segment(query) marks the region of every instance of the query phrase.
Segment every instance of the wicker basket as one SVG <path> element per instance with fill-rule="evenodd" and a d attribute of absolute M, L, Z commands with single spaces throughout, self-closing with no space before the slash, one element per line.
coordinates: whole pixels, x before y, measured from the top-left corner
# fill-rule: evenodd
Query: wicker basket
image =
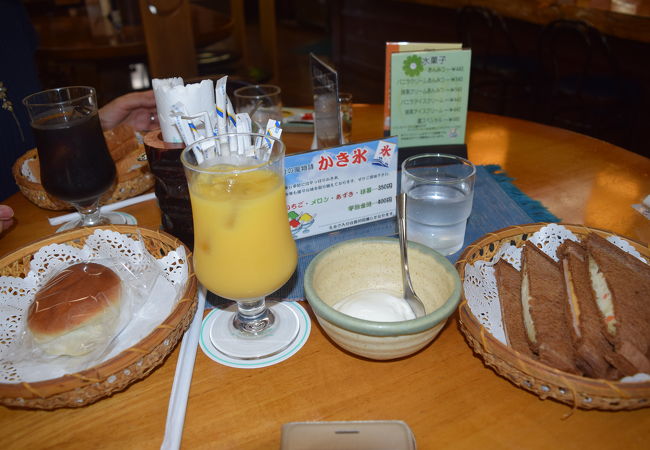
<path fill-rule="evenodd" d="M 87 370 L 54 379 L 30 383 L 0 383 L 0 404 L 15 407 L 46 409 L 85 406 L 124 389 L 134 382 L 146 376 L 159 365 L 174 348 L 191 322 L 197 307 L 196 295 L 197 291 L 197 284 L 192 265 L 189 251 L 187 251 L 189 280 L 180 300 L 170 315 L 147 336 L 136 345 L 124 351 L 115 357 Z M 86 238 L 92 234 L 96 227 L 71 230 L 51 236 L 28 245 L 0 259 L 0 276 L 23 276 L 28 273 L 30 259 L 41 247 L 55 243 L 83 247 Z M 148 251 L 155 257 L 160 258 L 183 244 L 177 239 L 166 233 L 127 225 L 106 227 L 123 234 L 135 237 L 139 233 L 143 240 Z"/>
<path fill-rule="evenodd" d="M 486 365 L 518 386 L 534 393 L 543 399 L 550 398 L 582 409 L 627 410 L 650 406 L 650 382 L 624 383 L 599 379 L 592 379 L 563 372 L 543 364 L 524 355 L 503 344 L 491 335 L 480 323 L 473 314 L 464 295 L 459 308 L 459 321 L 460 327 L 474 351 L 482 357 Z M 490 261 L 501 245 L 509 243 L 519 247 L 546 223 L 538 223 L 529 225 L 513 226 L 488 234 L 467 247 L 455 265 L 463 282 L 465 278 L 465 264 L 472 264 L 478 260 Z M 605 237 L 613 235 L 609 232 L 578 225 L 562 225 L 581 238 L 590 232 L 595 232 Z M 650 258 L 650 250 L 647 245 L 626 239 L 633 246 L 646 258 Z"/>
<path fill-rule="evenodd" d="M 37 159 L 38 157 L 36 149 L 32 149 L 16 160 L 12 168 L 12 174 L 20 190 L 25 197 L 33 203 L 42 208 L 52 210 L 69 210 L 74 209 L 72 205 L 49 195 L 43 188 L 41 184 L 29 180 L 22 172 L 22 168 L 25 162 L 30 159 Z M 148 164 L 135 170 L 122 174 L 118 174 L 117 182 L 114 189 L 105 194 L 100 201 L 100 204 L 108 204 L 130 198 L 143 193 L 152 188 L 154 184 L 154 178 L 150 171 Z"/>

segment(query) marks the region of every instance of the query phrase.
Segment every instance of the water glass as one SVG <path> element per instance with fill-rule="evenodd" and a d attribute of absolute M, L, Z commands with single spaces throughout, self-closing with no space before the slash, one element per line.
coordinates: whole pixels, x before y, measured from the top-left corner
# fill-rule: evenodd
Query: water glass
<path fill-rule="evenodd" d="M 352 120 L 352 93 L 340 92 L 339 95 L 339 102 L 341 121 L 342 139 L 341 144 L 348 144 L 351 142 Z"/>
<path fill-rule="evenodd" d="M 281 91 L 280 87 L 274 85 L 266 84 L 264 85 L 254 85 L 242 87 L 234 91 L 235 103 L 235 108 L 237 113 L 248 113 L 253 121 L 263 130 L 266 128 L 269 119 L 282 121 L 282 110 Z"/>
<path fill-rule="evenodd" d="M 409 239 L 434 249 L 444 255 L 451 255 L 462 248 L 467 220 L 471 213 L 476 169 L 470 161 L 455 155 L 439 154 L 420 154 L 408 158 L 402 163 L 401 190 L 407 194 L 407 231 Z"/>

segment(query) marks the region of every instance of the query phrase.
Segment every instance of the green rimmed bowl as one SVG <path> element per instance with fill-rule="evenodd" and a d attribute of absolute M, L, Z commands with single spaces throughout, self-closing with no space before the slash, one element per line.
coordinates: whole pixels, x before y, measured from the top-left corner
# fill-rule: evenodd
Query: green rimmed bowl
<path fill-rule="evenodd" d="M 399 240 L 395 238 L 378 237 L 353 239 L 336 244 L 322 251 L 310 262 L 304 277 L 304 287 L 306 298 L 313 310 L 320 325 L 334 342 L 344 349 L 357 355 L 377 360 L 385 360 L 403 357 L 416 352 L 432 341 L 438 334 L 459 303 L 461 288 L 459 275 L 453 265 L 444 257 L 434 250 L 413 242 L 409 242 L 409 263 L 414 289 L 425 305 L 426 315 L 417 319 L 395 322 L 379 322 L 355 318 L 335 310 L 332 306 L 345 297 L 365 289 L 383 289 L 395 292 L 402 292 Z"/>

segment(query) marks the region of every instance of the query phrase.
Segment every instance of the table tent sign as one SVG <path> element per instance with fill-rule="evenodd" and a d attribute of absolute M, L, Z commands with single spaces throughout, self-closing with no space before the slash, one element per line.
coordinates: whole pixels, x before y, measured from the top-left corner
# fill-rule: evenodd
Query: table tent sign
<path fill-rule="evenodd" d="M 471 50 L 462 48 L 461 44 L 454 44 L 387 42 L 386 47 L 386 74 L 384 120 L 384 135 L 399 136 L 400 156 L 401 160 L 412 154 L 428 152 L 449 153 L 467 157 L 465 142 L 471 60 Z"/>
<path fill-rule="evenodd" d="M 383 139 L 290 155 L 285 157 L 285 179 L 288 216 L 293 237 L 297 239 L 381 220 L 395 216 L 395 206 L 394 201 L 397 191 L 397 172 L 398 148 L 396 136 Z"/>

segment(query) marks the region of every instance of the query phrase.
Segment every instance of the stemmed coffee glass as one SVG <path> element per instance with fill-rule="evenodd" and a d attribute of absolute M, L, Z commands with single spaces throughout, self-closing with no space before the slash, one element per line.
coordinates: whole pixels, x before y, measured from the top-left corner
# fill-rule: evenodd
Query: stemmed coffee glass
<path fill-rule="evenodd" d="M 237 303 L 237 311 L 219 315 L 210 331 L 210 340 L 221 353 L 233 359 L 246 360 L 260 359 L 281 353 L 293 343 L 300 330 L 299 320 L 291 308 L 282 302 L 266 302 L 265 297 L 283 286 L 294 272 L 297 262 L 297 248 L 290 231 L 287 214 L 284 178 L 284 143 L 278 139 L 266 135 L 250 133 L 232 133 L 200 140 L 186 148 L 181 155 L 189 187 L 194 227 L 194 242 L 193 261 L 197 279 L 211 292 Z"/>
<path fill-rule="evenodd" d="M 74 206 L 81 215 L 81 219 L 65 225 L 65 229 L 87 226 L 127 223 L 125 217 L 117 213 L 100 214 L 99 201 L 103 194 L 109 190 L 116 180 L 116 168 L 105 141 L 99 118 L 95 91 L 93 87 L 73 86 L 47 90 L 27 96 L 23 101 L 29 113 L 37 147 L 40 170 L 41 183 L 47 193 Z"/>

